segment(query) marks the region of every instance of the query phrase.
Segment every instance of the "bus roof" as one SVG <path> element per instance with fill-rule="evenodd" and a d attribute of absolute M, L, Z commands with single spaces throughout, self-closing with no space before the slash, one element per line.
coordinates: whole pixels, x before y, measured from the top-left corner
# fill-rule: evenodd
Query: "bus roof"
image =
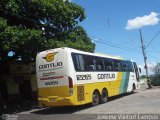
<path fill-rule="evenodd" d="M 68 51 L 77 53 L 90 55 L 102 57 L 105 57 L 119 60 L 126 60 L 118 56 L 113 56 L 101 53 L 95 53 L 87 52 L 75 49 L 67 47 L 62 47 L 63 48 L 48 49 L 50 50 L 43 51 L 37 54 L 40 54 L 44 52 L 50 52 L 48 51 L 58 50 L 58 51 L 62 49 L 65 49 L 65 51 Z M 129 61 L 131 60 L 127 60 L 125 61 Z"/>

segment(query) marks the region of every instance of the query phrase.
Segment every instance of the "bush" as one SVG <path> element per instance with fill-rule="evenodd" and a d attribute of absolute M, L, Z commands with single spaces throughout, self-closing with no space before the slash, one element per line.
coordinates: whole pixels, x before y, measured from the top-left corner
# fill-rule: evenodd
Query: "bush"
<path fill-rule="evenodd" d="M 155 78 L 151 79 L 151 84 L 155 86 L 160 86 L 160 78 Z"/>

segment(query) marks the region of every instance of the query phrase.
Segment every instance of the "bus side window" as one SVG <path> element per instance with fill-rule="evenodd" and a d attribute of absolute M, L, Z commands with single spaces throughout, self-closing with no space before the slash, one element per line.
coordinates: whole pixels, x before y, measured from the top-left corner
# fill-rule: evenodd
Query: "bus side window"
<path fill-rule="evenodd" d="M 128 71 L 128 66 L 125 64 L 123 64 L 123 71 Z"/>
<path fill-rule="evenodd" d="M 106 72 L 107 71 L 113 71 L 114 67 L 114 64 L 113 60 L 109 59 L 105 58 L 107 59 L 104 59 L 104 64 Z"/>
<path fill-rule="evenodd" d="M 86 65 L 85 68 L 87 71 L 93 71 L 95 69 L 94 66 L 95 65 Z"/>
<path fill-rule="evenodd" d="M 129 70 L 129 61 L 121 61 L 122 66 L 122 70 L 125 72 L 128 72 Z"/>
<path fill-rule="evenodd" d="M 112 67 L 110 66 L 106 66 L 106 70 L 109 71 L 113 70 L 112 69 Z"/>
<path fill-rule="evenodd" d="M 132 63 L 131 61 L 123 61 L 121 62 L 122 66 L 122 70 L 126 72 L 133 72 L 133 68 Z"/>
<path fill-rule="evenodd" d="M 122 71 L 122 66 L 119 60 L 118 62 L 117 59 L 114 64 L 115 65 L 114 68 L 115 71 Z"/>
<path fill-rule="evenodd" d="M 85 66 L 85 70 L 88 71 L 95 71 L 96 70 L 95 63 L 93 57 L 94 56 L 84 55 Z"/>
<path fill-rule="evenodd" d="M 137 65 L 134 61 L 133 63 L 135 72 L 138 83 L 139 81 L 139 74 Z"/>
<path fill-rule="evenodd" d="M 96 69 L 98 71 L 103 71 L 104 70 L 103 59 L 101 58 L 95 57 Z"/>
<path fill-rule="evenodd" d="M 128 62 L 128 68 L 130 72 L 133 72 L 133 67 L 132 62 Z"/>
<path fill-rule="evenodd" d="M 74 65 L 76 71 L 84 71 L 84 63 L 83 56 L 79 54 L 72 53 L 72 57 Z"/>

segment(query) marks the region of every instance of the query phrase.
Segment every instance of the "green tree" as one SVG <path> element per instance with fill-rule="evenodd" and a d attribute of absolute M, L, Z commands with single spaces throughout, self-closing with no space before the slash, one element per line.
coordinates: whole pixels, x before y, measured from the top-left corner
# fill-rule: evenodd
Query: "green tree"
<path fill-rule="evenodd" d="M 157 86 L 155 85 L 160 85 L 160 63 L 157 63 L 152 69 L 152 70 L 154 74 L 151 78 L 151 84 Z"/>
<path fill-rule="evenodd" d="M 153 72 L 156 77 L 160 77 L 160 63 L 157 63 L 152 69 Z"/>
<path fill-rule="evenodd" d="M 24 61 L 28 61 L 35 60 L 35 55 L 36 57 L 37 52 L 48 49 L 52 48 L 63 47 L 70 47 L 78 49 L 85 51 L 93 52 L 95 47 L 95 46 L 87 35 L 85 30 L 78 24 L 86 18 L 85 13 L 83 8 L 71 2 L 60 0 L 1 0 L 0 3 L 0 58 L 4 61 L 9 60 L 7 55 L 9 51 L 15 52 L 15 56 L 11 57 L 15 59 L 20 58 Z"/>
<path fill-rule="evenodd" d="M 142 75 L 141 77 L 142 79 L 147 78 L 146 75 Z"/>

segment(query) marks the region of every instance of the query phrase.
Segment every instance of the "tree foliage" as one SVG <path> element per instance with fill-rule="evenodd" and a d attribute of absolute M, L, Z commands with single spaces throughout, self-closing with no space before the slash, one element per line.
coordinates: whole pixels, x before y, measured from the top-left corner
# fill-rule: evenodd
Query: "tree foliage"
<path fill-rule="evenodd" d="M 52 48 L 63 47 L 70 47 L 86 51 L 93 52 L 95 46 L 87 35 L 85 30 L 78 24 L 86 18 L 85 13 L 83 8 L 73 3 L 67 1 L 59 0 L 1 0 L 0 5 L 0 50 L 1 54 L 0 57 L 4 59 L 7 55 L 8 51 L 13 51 L 16 53 L 14 58 L 19 58 L 19 57 L 23 60 L 29 61 L 35 59 L 35 55 L 40 51 Z"/>
<path fill-rule="evenodd" d="M 157 86 L 158 85 L 159 87 L 160 83 L 160 63 L 157 63 L 152 69 L 152 70 L 154 74 L 154 75 L 151 76 L 151 84 Z"/>
<path fill-rule="evenodd" d="M 5 20 L 2 18 L 0 18 L 1 23 L 0 24 L 0 31 L 1 29 L 0 36 L 0 43 L 1 57 L 5 60 L 6 60 L 8 56 L 7 56 L 9 51 L 13 51 L 17 54 L 14 57 L 15 59 L 20 58 L 25 61 L 30 61 L 36 56 L 37 52 L 43 50 L 45 46 L 44 43 L 45 45 L 46 40 L 42 33 L 43 33 L 42 31 L 33 29 L 24 29 L 20 27 L 14 26 L 8 26 L 6 20 Z"/>
<path fill-rule="evenodd" d="M 160 77 L 160 63 L 157 63 L 152 69 L 153 72 L 156 77 Z"/>

